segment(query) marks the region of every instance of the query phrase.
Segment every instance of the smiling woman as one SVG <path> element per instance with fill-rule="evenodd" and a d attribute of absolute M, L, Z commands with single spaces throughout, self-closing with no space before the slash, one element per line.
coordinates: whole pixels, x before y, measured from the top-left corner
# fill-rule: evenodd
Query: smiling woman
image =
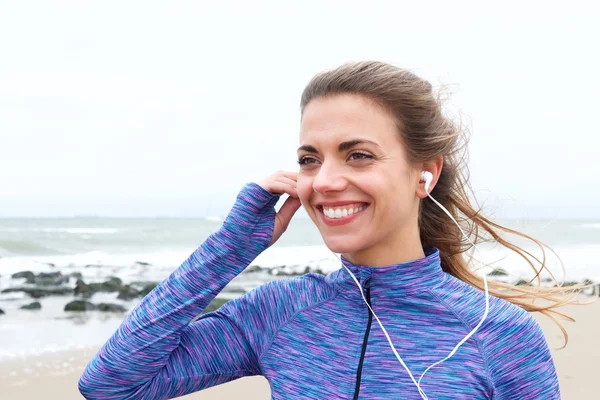
<path fill-rule="evenodd" d="M 463 132 L 441 113 L 441 104 L 428 82 L 404 69 L 380 62 L 350 63 L 315 76 L 303 92 L 298 172 L 280 171 L 264 179 L 244 185 L 223 225 L 136 307 L 88 365 L 78 384 L 81 394 L 90 399 L 165 399 L 179 396 L 249 375 L 262 375 L 269 381 L 273 399 L 356 399 L 360 398 L 445 399 L 560 399 L 560 393 L 554 364 L 541 329 L 529 312 L 537 311 L 553 317 L 558 306 L 572 301 L 573 288 L 547 288 L 490 283 L 489 288 L 464 257 L 472 245 L 482 240 L 480 228 L 500 244 L 522 255 L 539 274 L 546 267 L 542 261 L 536 270 L 527 253 L 504 239 L 499 231 L 530 237 L 490 221 L 470 205 L 461 154 L 466 145 Z M 198 316 L 219 292 L 283 234 L 300 205 L 305 208 L 330 250 L 341 254 L 342 267 L 326 276 L 309 273 L 300 277 L 269 282 L 211 312 Z M 277 213 L 274 208 L 282 194 L 290 195 Z M 473 239 L 463 240 L 462 231 L 470 232 Z M 546 299 L 545 304 L 532 304 L 531 299 Z"/>

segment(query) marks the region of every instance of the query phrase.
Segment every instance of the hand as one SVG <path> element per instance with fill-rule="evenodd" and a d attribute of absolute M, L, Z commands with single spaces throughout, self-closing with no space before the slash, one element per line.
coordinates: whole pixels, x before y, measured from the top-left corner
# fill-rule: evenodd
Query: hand
<path fill-rule="evenodd" d="M 275 221 L 273 234 L 269 246 L 273 245 L 281 236 L 286 230 L 295 212 L 300 208 L 301 204 L 296 191 L 297 173 L 295 172 L 279 171 L 258 182 L 258 185 L 271 193 L 280 195 L 285 193 L 289 196 L 275 216 Z"/>

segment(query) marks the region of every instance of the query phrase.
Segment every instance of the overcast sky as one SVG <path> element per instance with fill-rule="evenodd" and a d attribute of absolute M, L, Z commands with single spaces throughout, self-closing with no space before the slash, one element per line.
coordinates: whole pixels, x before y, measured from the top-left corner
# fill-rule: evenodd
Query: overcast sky
<path fill-rule="evenodd" d="M 472 185 L 484 207 L 496 217 L 600 218 L 600 180 L 599 143 L 600 69 L 598 12 L 592 2 L 504 1 L 491 8 L 490 2 L 364 1 L 312 1 L 292 2 L 254 0 L 233 2 L 3 1 L 0 6 L 0 217 L 96 215 L 101 216 L 206 216 L 226 213 L 242 185 L 281 169 L 297 170 L 299 100 L 303 87 L 314 74 L 349 60 L 380 59 L 412 70 L 435 85 L 451 84 L 455 90 L 448 110 L 460 110 L 470 121 L 472 133 L 469 164 Z"/>

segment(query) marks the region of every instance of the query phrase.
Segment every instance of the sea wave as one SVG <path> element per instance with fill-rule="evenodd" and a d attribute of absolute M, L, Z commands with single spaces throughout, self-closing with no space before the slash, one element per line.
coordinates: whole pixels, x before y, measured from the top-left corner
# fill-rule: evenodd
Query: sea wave
<path fill-rule="evenodd" d="M 60 250 L 48 247 L 40 244 L 34 241 L 27 240 L 0 239 L 0 256 L 8 256 L 12 254 L 17 254 L 38 255 L 47 254 L 54 255 L 63 254 Z"/>

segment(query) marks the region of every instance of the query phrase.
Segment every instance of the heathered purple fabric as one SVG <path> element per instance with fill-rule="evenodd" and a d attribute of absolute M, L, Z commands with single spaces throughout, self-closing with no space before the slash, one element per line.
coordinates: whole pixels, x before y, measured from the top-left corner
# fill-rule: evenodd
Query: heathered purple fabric
<path fill-rule="evenodd" d="M 194 319 L 233 278 L 244 270 L 269 244 L 274 223 L 275 205 L 279 197 L 271 194 L 255 183 L 248 183 L 240 192 L 233 208 L 219 230 L 211 235 L 187 260 L 143 299 L 89 363 L 79 381 L 79 390 L 88 399 L 169 399 L 249 375 L 264 375 L 270 384 L 273 399 L 353 399 L 358 368 L 369 312 L 354 281 L 343 267 L 326 276 L 310 273 L 300 277 L 269 282 L 211 312 Z M 445 357 L 460 340 L 479 322 L 484 310 L 484 293 L 441 271 L 438 248 L 425 248 L 425 258 L 382 268 L 354 265 L 345 259 L 341 260 L 363 284 L 370 280 L 372 306 L 386 328 L 397 350 L 417 379 L 429 365 Z M 430 399 L 560 399 L 559 388 L 554 365 L 546 341 L 535 319 L 522 309 L 501 299 L 490 297 L 490 313 L 480 330 L 464 344 L 452 358 L 428 371 L 420 385 Z M 360 399 L 420 399 L 417 389 L 395 357 L 379 325 L 373 319 L 364 359 L 359 395 Z"/>

